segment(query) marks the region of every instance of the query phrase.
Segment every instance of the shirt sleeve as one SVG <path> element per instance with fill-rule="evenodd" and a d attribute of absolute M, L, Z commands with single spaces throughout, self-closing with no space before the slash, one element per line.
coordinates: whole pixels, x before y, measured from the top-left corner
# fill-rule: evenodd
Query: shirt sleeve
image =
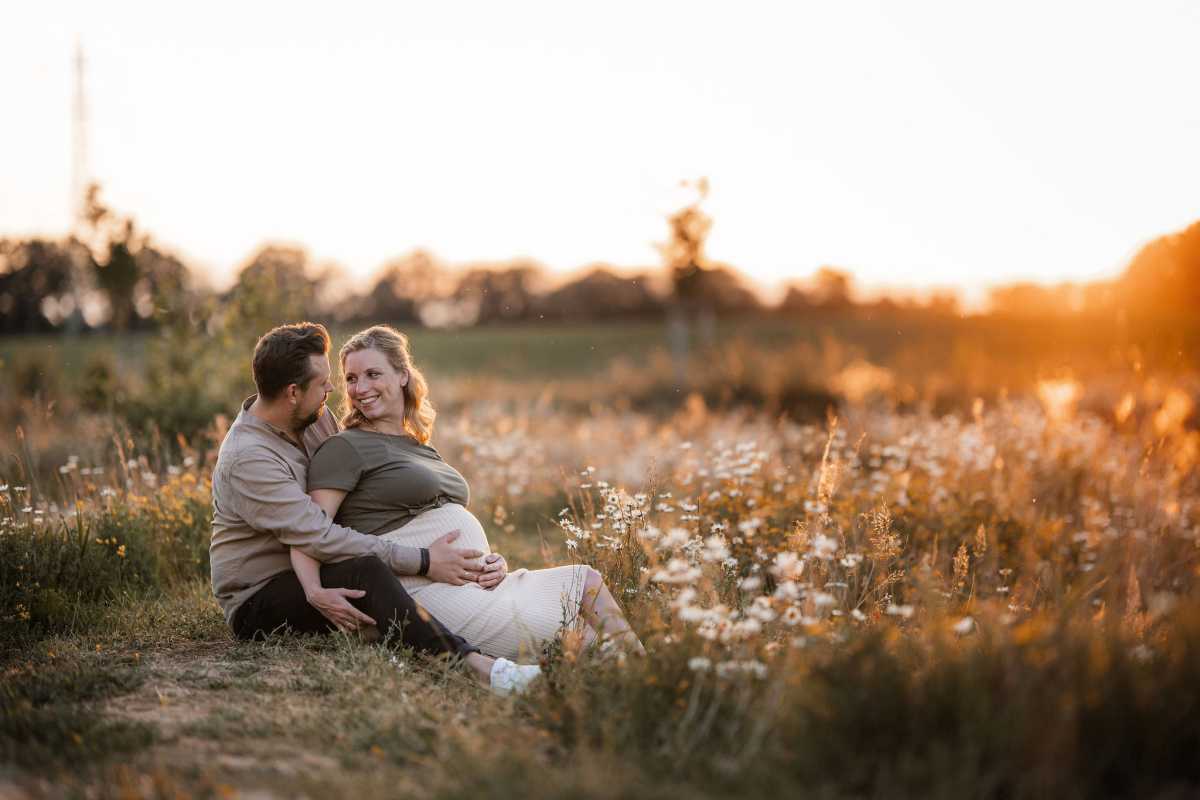
<path fill-rule="evenodd" d="M 356 448 L 343 437 L 334 436 L 325 440 L 311 458 L 308 474 L 308 490 L 321 489 L 336 489 L 348 492 L 356 488 L 364 470 L 364 462 Z"/>
<path fill-rule="evenodd" d="M 362 534 L 333 522 L 302 488 L 286 464 L 269 452 L 250 451 L 241 458 L 230 472 L 231 500 L 237 512 L 250 527 L 275 536 L 281 544 L 297 548 L 323 563 L 370 555 L 379 556 L 396 574 L 417 574 L 421 562 L 419 549 L 384 540 L 376 536 Z"/>

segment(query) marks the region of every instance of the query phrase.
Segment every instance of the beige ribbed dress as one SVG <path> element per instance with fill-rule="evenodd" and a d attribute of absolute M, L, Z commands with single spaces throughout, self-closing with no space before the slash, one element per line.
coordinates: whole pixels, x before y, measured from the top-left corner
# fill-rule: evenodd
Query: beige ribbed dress
<path fill-rule="evenodd" d="M 433 448 L 406 437 L 350 429 L 328 439 L 313 456 L 309 472 L 309 488 L 339 488 L 348 492 L 337 515 L 337 523 L 414 547 L 427 547 L 447 532 L 460 531 L 454 546 L 492 552 L 481 522 L 467 509 L 468 491 L 466 482 Z M 472 582 L 459 587 L 418 576 L 401 576 L 401 582 L 414 599 L 445 626 L 488 655 L 526 662 L 536 661 L 544 644 L 578 621 L 588 567 L 578 564 L 535 570 L 515 569 L 495 589 L 487 590 Z"/>

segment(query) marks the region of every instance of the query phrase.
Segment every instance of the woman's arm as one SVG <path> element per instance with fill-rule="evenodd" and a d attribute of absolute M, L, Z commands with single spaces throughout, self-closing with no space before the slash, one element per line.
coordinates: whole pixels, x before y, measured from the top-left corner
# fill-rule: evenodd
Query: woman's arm
<path fill-rule="evenodd" d="M 311 599 L 316 592 L 323 588 L 321 584 L 319 571 L 321 563 L 315 559 L 303 553 L 298 548 L 292 548 L 290 552 L 291 564 L 304 590 L 307 597 Z"/>
<path fill-rule="evenodd" d="M 364 597 L 365 591 L 340 588 L 323 589 L 320 579 L 320 562 L 293 546 L 290 551 L 292 566 L 305 592 L 307 601 L 340 630 L 347 631 L 357 630 L 364 625 L 374 626 L 376 621 L 350 604 L 348 600 Z M 317 489 L 309 493 L 313 499 L 332 520 L 348 492 L 333 489 Z"/>
<path fill-rule="evenodd" d="M 290 552 L 292 566 L 310 602 L 315 593 L 322 589 L 319 572 L 322 563 L 293 547 Z M 322 509 L 330 519 L 335 518 L 336 514 L 348 492 L 336 489 L 314 489 L 309 493 L 312 498 Z"/>
<path fill-rule="evenodd" d="M 314 489 L 308 493 L 312 498 L 326 513 L 330 519 L 334 519 L 341 505 L 348 493 L 346 490 L 322 488 L 323 489 Z"/>

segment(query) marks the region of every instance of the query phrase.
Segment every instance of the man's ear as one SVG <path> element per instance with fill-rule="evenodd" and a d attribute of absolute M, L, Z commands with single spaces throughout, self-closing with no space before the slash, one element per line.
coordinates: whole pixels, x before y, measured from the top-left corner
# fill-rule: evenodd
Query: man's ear
<path fill-rule="evenodd" d="M 301 393 L 298 385 L 293 383 L 288 385 L 285 391 L 288 399 L 291 404 L 294 405 L 298 402 L 299 397 Z"/>

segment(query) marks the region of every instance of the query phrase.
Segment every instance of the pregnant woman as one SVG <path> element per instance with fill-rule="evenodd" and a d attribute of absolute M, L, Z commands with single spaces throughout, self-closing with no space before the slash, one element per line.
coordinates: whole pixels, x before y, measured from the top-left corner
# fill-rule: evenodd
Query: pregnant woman
<path fill-rule="evenodd" d="M 345 383 L 344 430 L 325 441 L 312 457 L 307 481 L 311 497 L 338 523 L 364 533 L 377 534 L 413 547 L 426 548 L 446 535 L 457 533 L 456 544 L 490 554 L 490 546 L 480 522 L 467 509 L 469 490 L 465 479 L 429 445 L 436 417 L 424 377 L 413 365 L 406 336 L 387 326 L 374 326 L 353 336 L 338 353 Z M 586 641 L 609 640 L 636 653 L 644 650 L 597 571 L 587 565 L 570 565 L 538 570 L 517 569 L 489 588 L 486 571 L 478 582 L 468 572 L 455 584 L 434 582 L 421 575 L 400 577 L 409 594 L 448 628 L 493 657 L 535 661 L 543 644 L 568 626 L 581 625 Z M 291 552 L 292 564 L 306 592 L 319 587 L 319 563 L 294 548 Z"/>

